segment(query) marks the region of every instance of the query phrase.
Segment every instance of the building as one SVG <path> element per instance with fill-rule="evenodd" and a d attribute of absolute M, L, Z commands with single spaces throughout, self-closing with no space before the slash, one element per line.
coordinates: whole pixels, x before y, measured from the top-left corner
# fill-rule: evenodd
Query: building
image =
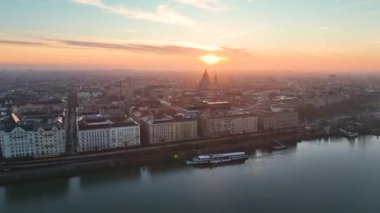
<path fill-rule="evenodd" d="M 203 115 L 199 118 L 200 128 L 199 130 L 201 135 L 205 137 L 217 137 L 229 135 L 231 131 L 231 122 L 229 118 L 224 116 L 218 116 L 210 117 Z"/>
<path fill-rule="evenodd" d="M 258 131 L 258 118 L 256 115 L 247 113 L 241 113 L 237 114 L 233 114 L 229 115 L 229 116 L 231 123 L 231 134 L 235 135 L 236 134 L 240 134 L 253 133 Z"/>
<path fill-rule="evenodd" d="M 197 120 L 189 118 L 173 118 L 169 117 L 163 118 L 159 118 L 155 118 L 146 120 L 144 124 L 146 131 L 147 137 L 150 144 L 162 143 L 180 141 L 198 138 L 197 131 Z"/>
<path fill-rule="evenodd" d="M 197 106 L 191 107 L 200 111 L 199 122 L 199 131 L 201 136 L 208 137 L 218 137 L 231 135 L 252 133 L 257 132 L 258 128 L 258 118 L 256 114 L 242 110 L 232 110 L 230 102 L 226 101 L 204 101 Z"/>
<path fill-rule="evenodd" d="M 81 152 L 98 151 L 110 149 L 128 147 L 138 145 L 140 145 L 140 125 L 131 118 L 125 117 L 109 117 L 105 115 L 88 115 L 86 116 L 82 116 L 78 119 L 77 136 L 77 152 Z"/>
<path fill-rule="evenodd" d="M 47 157 L 58 156 L 64 154 L 66 149 L 66 132 L 64 128 L 63 118 L 57 118 L 54 122 L 48 123 L 26 123 L 21 121 L 15 114 L 11 114 L 11 117 L 7 121 L 2 132 L 2 137 L 1 141 L 2 156 L 5 158 L 14 158 L 37 157 Z"/>
<path fill-rule="evenodd" d="M 197 128 L 198 128 L 197 120 L 194 116 L 189 116 L 172 109 L 162 109 L 154 111 L 146 109 L 147 110 L 139 110 L 137 109 L 132 111 L 133 116 L 140 121 L 142 127 L 142 131 L 144 138 L 147 143 L 152 144 L 172 142 L 188 140 L 198 138 Z"/>
<path fill-rule="evenodd" d="M 202 114 L 200 117 L 200 131 L 202 136 L 209 137 L 216 137 L 232 135 L 253 133 L 258 131 L 258 118 L 256 114 L 250 113 L 229 113 L 227 114 L 217 114 L 219 115 Z"/>
<path fill-rule="evenodd" d="M 257 113 L 259 117 L 259 129 L 264 131 L 273 130 L 283 129 L 286 128 L 297 127 L 298 123 L 298 113 L 293 111 L 272 112 L 260 111 L 261 112 L 257 112 Z"/>
<path fill-rule="evenodd" d="M 78 90 L 77 97 L 79 103 L 80 103 L 91 100 L 92 99 L 98 98 L 104 95 L 104 93 L 97 88 L 93 89 L 92 88 L 90 89 L 81 89 L 79 92 Z"/>
<path fill-rule="evenodd" d="M 2 150 L 3 140 L 5 132 L 5 128 L 3 123 L 1 119 L 0 122 L 0 151 L 1 149 Z M 3 154 L 2 151 L 0 153 L 0 158 L 3 158 Z"/>

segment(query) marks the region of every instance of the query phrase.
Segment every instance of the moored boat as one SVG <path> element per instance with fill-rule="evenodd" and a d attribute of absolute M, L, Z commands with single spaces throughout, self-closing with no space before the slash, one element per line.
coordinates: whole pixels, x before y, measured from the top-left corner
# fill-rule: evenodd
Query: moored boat
<path fill-rule="evenodd" d="M 278 140 L 274 140 L 272 141 L 278 145 L 276 145 L 272 146 L 272 150 L 280 150 L 287 149 L 287 146 L 283 144 L 281 144 Z"/>
<path fill-rule="evenodd" d="M 286 147 L 288 146 L 284 145 L 280 144 L 282 145 L 278 145 L 272 146 L 273 151 L 274 150 L 283 150 L 288 148 Z"/>
<path fill-rule="evenodd" d="M 232 152 L 228 153 L 220 153 L 203 155 L 199 155 L 194 157 L 190 160 L 186 161 L 186 164 L 191 165 L 211 165 L 227 163 L 232 162 L 244 161 L 248 159 L 248 155 L 244 152 Z"/>
<path fill-rule="evenodd" d="M 359 134 L 359 133 L 347 131 L 341 128 L 339 129 L 340 133 L 349 138 L 354 138 L 358 136 Z"/>

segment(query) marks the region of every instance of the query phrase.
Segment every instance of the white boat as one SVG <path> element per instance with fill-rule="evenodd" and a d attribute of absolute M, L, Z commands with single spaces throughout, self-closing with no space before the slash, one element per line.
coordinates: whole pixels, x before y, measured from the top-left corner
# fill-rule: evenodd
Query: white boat
<path fill-rule="evenodd" d="M 226 163 L 240 161 L 245 161 L 248 157 L 248 155 L 244 152 L 232 152 L 228 153 L 220 153 L 203 155 L 199 155 L 192 158 L 192 160 L 186 161 L 186 164 L 191 165 L 209 165 Z"/>
<path fill-rule="evenodd" d="M 345 136 L 349 138 L 354 138 L 358 136 L 360 134 L 355 132 L 350 132 L 345 130 L 341 128 L 338 130 Z"/>
<path fill-rule="evenodd" d="M 278 141 L 277 140 L 273 140 L 273 142 L 277 144 L 277 145 L 272 146 L 272 149 L 275 150 L 280 150 L 287 149 L 287 146 L 283 144 L 282 144 Z"/>
<path fill-rule="evenodd" d="M 272 146 L 273 151 L 274 150 L 282 150 L 287 149 L 287 146 L 282 144 L 280 145 L 278 145 Z"/>

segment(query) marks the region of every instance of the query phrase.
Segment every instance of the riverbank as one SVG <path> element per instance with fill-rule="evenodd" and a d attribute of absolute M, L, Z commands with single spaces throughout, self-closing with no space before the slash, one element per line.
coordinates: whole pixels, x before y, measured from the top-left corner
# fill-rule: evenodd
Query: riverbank
<path fill-rule="evenodd" d="M 311 139 L 326 136 L 324 132 L 321 130 L 307 133 L 300 133 L 296 131 L 283 133 L 260 135 L 249 135 L 221 138 L 204 139 L 190 142 L 169 144 L 147 147 L 141 147 L 130 149 L 110 152 L 76 155 L 53 159 L 45 159 L 21 162 L 9 162 L 3 163 L 0 167 L 4 172 L 0 172 L 0 184 L 6 184 L 34 179 L 58 177 L 59 176 L 70 176 L 86 172 L 91 172 L 116 168 L 123 167 L 142 166 L 172 160 L 183 162 L 187 159 L 199 153 L 222 152 L 229 151 L 244 151 L 248 153 L 253 153 L 257 148 L 270 150 L 273 145 L 273 141 L 276 140 L 283 144 L 289 145 L 298 143 L 303 140 Z"/>

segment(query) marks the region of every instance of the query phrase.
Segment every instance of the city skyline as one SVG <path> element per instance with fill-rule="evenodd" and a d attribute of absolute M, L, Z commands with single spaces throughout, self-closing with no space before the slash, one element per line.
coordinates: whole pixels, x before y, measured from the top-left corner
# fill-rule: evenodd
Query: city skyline
<path fill-rule="evenodd" d="M 43 0 L 39 1 L 27 0 L 5 0 L 0 7 L 0 68 L 114 69 L 173 70 L 201 70 L 206 66 L 200 61 L 202 55 L 214 61 L 213 55 L 221 59 L 220 63 L 211 66 L 216 70 L 233 70 L 251 71 L 264 69 L 283 70 L 295 70 L 315 72 L 346 71 L 379 71 L 380 65 L 377 61 L 380 55 L 380 30 L 376 27 L 376 20 L 380 19 L 380 3 L 373 0 L 350 0 L 346 1 L 336 0 L 314 0 L 310 1 L 292 0 L 285 1 L 241 0 L 181 0 L 147 1 L 95 0 Z"/>

